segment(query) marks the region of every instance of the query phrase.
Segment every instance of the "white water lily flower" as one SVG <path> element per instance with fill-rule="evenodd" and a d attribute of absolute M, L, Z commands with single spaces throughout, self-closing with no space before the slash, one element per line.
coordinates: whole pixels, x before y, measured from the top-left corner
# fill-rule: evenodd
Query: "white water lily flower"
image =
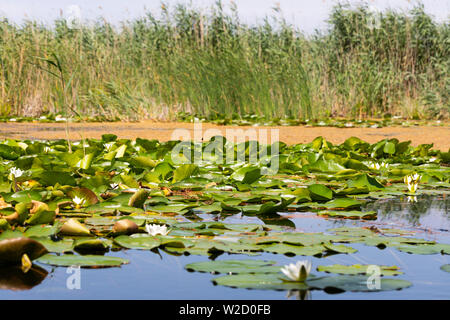
<path fill-rule="evenodd" d="M 106 143 L 105 142 L 104 147 L 108 153 L 110 151 L 112 147 L 115 143 L 116 142 L 108 142 L 110 143 Z"/>
<path fill-rule="evenodd" d="M 58 115 L 55 117 L 55 121 L 67 121 L 67 118 L 60 116 L 62 115 Z"/>
<path fill-rule="evenodd" d="M 376 170 L 380 170 L 381 168 L 386 169 L 389 167 L 389 164 L 385 163 L 387 162 L 377 163 L 371 162 L 368 164 L 369 168 Z"/>
<path fill-rule="evenodd" d="M 146 231 L 151 235 L 154 236 L 158 234 L 165 236 L 166 235 L 170 232 L 165 225 L 150 224 L 146 224 L 145 229 L 146 227 Z"/>
<path fill-rule="evenodd" d="M 411 176 L 413 181 L 417 183 L 421 180 L 422 176 L 416 173 Z"/>
<path fill-rule="evenodd" d="M 310 272 L 312 266 L 311 262 L 306 260 L 301 260 L 303 261 L 299 261 L 295 264 L 291 264 L 284 266 L 286 267 L 281 268 L 281 270 L 287 277 L 293 281 L 298 282 L 304 282 L 307 278 Z"/>
<path fill-rule="evenodd" d="M 14 167 L 10 169 L 10 174 L 14 176 L 16 178 L 17 178 L 23 175 L 24 171 L 18 168 Z"/>
<path fill-rule="evenodd" d="M 83 198 L 81 198 L 77 196 L 75 196 L 72 200 L 77 206 L 81 206 L 85 201 L 85 199 Z"/>
<path fill-rule="evenodd" d="M 404 177 L 404 181 L 407 186 L 407 187 L 410 192 L 411 193 L 415 193 L 418 187 L 418 185 L 422 177 L 422 176 L 417 173 L 415 173 Z"/>
<path fill-rule="evenodd" d="M 429 162 L 436 162 L 437 158 L 438 157 L 431 157 L 429 160 Z"/>
<path fill-rule="evenodd" d="M 380 168 L 380 164 L 371 162 L 368 166 L 370 166 L 368 167 L 372 169 L 379 170 Z"/>
<path fill-rule="evenodd" d="M 407 184 L 407 186 L 408 190 L 412 193 L 415 193 L 418 187 L 418 183 L 415 182 Z"/>

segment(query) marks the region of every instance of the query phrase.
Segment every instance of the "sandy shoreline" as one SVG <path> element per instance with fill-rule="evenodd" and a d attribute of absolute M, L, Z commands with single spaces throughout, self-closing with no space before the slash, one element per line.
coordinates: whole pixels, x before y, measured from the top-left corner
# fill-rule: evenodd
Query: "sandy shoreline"
<path fill-rule="evenodd" d="M 138 137 L 163 141 L 175 139 L 186 140 L 191 139 L 198 140 L 203 139 L 208 140 L 212 136 L 218 134 L 224 135 L 231 134 L 247 138 L 253 134 L 262 142 L 270 141 L 271 134 L 278 134 L 279 140 L 288 144 L 305 143 L 310 142 L 318 136 L 322 136 L 329 141 L 336 144 L 340 144 L 350 137 L 355 136 L 370 143 L 385 139 L 396 138 L 401 141 L 411 140 L 414 146 L 425 143 L 434 143 L 433 149 L 439 149 L 446 152 L 450 147 L 450 126 L 426 126 L 371 128 L 346 128 L 324 127 L 289 126 L 265 127 L 243 126 L 221 126 L 208 123 L 202 123 L 200 128 L 193 123 L 144 121 L 135 123 L 121 122 L 99 123 L 68 123 L 68 135 L 66 131 L 66 123 L 0 123 L 0 139 L 64 139 L 79 140 L 85 138 L 100 138 L 103 133 L 114 133 L 120 138 L 134 139 Z M 269 137 L 265 140 L 264 135 Z"/>

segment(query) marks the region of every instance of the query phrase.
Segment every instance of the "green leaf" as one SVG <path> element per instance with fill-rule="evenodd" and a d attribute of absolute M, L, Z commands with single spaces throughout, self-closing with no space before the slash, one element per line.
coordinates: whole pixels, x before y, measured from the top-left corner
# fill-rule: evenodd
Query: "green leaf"
<path fill-rule="evenodd" d="M 332 190 L 325 186 L 321 184 L 315 184 L 308 186 L 308 190 L 312 199 L 316 201 L 324 201 L 331 200 L 333 196 L 333 194 Z"/>
<path fill-rule="evenodd" d="M 174 171 L 172 183 L 178 182 L 188 178 L 195 173 L 198 169 L 198 167 L 196 165 L 192 164 L 184 164 L 179 167 Z"/>
<path fill-rule="evenodd" d="M 243 167 L 234 172 L 230 177 L 234 180 L 240 182 L 244 184 L 251 184 L 256 181 L 262 176 L 261 171 L 261 169 L 256 167 L 249 166 L 247 167 Z"/>
<path fill-rule="evenodd" d="M 276 273 L 280 271 L 280 267 L 274 266 L 275 261 L 258 260 L 217 260 L 219 261 L 214 261 L 198 262 L 189 264 L 184 267 L 189 271 L 206 272 L 213 273 L 231 274 L 266 273 Z"/>
<path fill-rule="evenodd" d="M 240 288 L 266 290 L 297 290 L 320 289 L 329 292 L 342 292 L 346 291 L 359 292 L 370 292 L 398 290 L 410 287 L 412 284 L 405 280 L 385 278 L 380 279 L 380 289 L 370 289 L 367 283 L 369 278 L 367 276 L 347 275 L 328 277 L 314 277 L 310 276 L 304 283 L 290 281 L 281 274 L 240 274 L 224 276 L 213 279 L 213 282 L 218 285 Z"/>
<path fill-rule="evenodd" d="M 320 205 L 328 209 L 357 209 L 361 207 L 361 206 L 364 202 L 363 201 L 350 198 L 337 198 L 325 203 L 325 204 Z"/>
<path fill-rule="evenodd" d="M 359 265 L 361 264 L 349 265 L 350 266 L 345 265 L 333 264 L 335 265 L 323 266 L 318 266 L 317 271 L 347 275 L 367 274 L 368 268 L 374 265 Z M 397 266 L 377 266 L 380 270 L 380 276 L 394 276 L 403 274 Z"/>
<path fill-rule="evenodd" d="M 330 217 L 339 218 L 356 219 L 373 220 L 377 219 L 377 212 L 375 211 L 364 211 L 366 212 L 358 211 L 319 211 L 317 214 L 321 216 L 325 216 Z"/>
<path fill-rule="evenodd" d="M 120 246 L 125 248 L 134 249 L 150 250 L 158 247 L 162 244 L 159 238 L 145 234 L 134 234 L 130 236 L 126 235 L 122 235 L 114 238 L 114 242 Z"/>
<path fill-rule="evenodd" d="M 117 267 L 123 264 L 129 263 L 129 260 L 124 259 L 119 257 L 103 256 L 95 255 L 71 255 L 67 254 L 58 256 L 51 254 L 46 254 L 35 261 L 40 263 L 52 265 L 57 266 L 63 266 L 67 267 L 71 266 L 90 267 L 98 268 L 101 267 Z"/>

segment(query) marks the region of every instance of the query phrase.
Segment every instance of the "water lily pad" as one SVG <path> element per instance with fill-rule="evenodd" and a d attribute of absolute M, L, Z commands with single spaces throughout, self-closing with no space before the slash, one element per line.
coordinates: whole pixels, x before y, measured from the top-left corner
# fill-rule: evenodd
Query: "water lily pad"
<path fill-rule="evenodd" d="M 104 267 L 117 267 L 123 264 L 129 263 L 129 260 L 118 257 L 105 256 L 95 255 L 82 255 L 84 256 L 67 254 L 58 256 L 51 254 L 47 254 L 43 256 L 36 260 L 36 262 L 57 266 L 63 266 L 67 267 L 70 266 L 91 267 L 95 268 Z"/>
<path fill-rule="evenodd" d="M 61 227 L 59 232 L 64 235 L 80 236 L 84 236 L 91 235 L 90 231 L 87 227 L 80 223 L 77 219 L 72 218 L 68 220 Z"/>
<path fill-rule="evenodd" d="M 325 186 L 321 184 L 315 184 L 308 186 L 308 190 L 312 199 L 318 201 L 324 201 L 331 200 L 333 196 L 333 194 L 332 190 Z"/>
<path fill-rule="evenodd" d="M 375 220 L 377 217 L 377 212 L 375 211 L 364 211 L 366 212 L 360 211 L 319 211 L 317 214 L 321 216 L 340 218 L 353 219 Z"/>
<path fill-rule="evenodd" d="M 318 266 L 316 271 L 321 271 L 323 272 L 340 274 L 349 275 L 363 274 L 367 274 L 368 267 L 372 265 L 362 265 L 358 264 L 352 265 L 342 265 L 334 264 L 336 265 L 322 266 Z M 380 269 L 380 275 L 385 276 L 394 276 L 403 274 L 403 272 L 399 271 L 399 268 L 395 266 L 378 266 Z"/>
<path fill-rule="evenodd" d="M 128 206 L 138 208 L 143 208 L 144 203 L 147 199 L 150 192 L 146 189 L 139 189 L 139 190 L 135 192 L 131 198 L 129 199 Z"/>
<path fill-rule="evenodd" d="M 316 289 L 325 290 L 329 292 L 343 292 L 347 291 L 358 292 L 371 292 L 397 290 L 404 289 L 409 287 L 413 284 L 405 280 L 385 278 L 380 279 L 380 289 L 372 288 L 368 282 L 368 276 L 348 275 L 344 275 L 328 277 L 309 277 L 304 283 L 288 281 L 282 274 L 239 274 L 237 275 L 229 275 L 220 277 L 213 279 L 213 282 L 218 285 L 240 288 L 267 290 L 297 290 Z"/>
<path fill-rule="evenodd" d="M 206 272 L 213 273 L 234 274 L 251 273 L 278 273 L 281 267 L 273 265 L 276 264 L 276 261 L 256 260 L 219 260 L 217 261 L 211 261 L 192 263 L 185 266 L 188 271 Z"/>
<path fill-rule="evenodd" d="M 130 236 L 124 235 L 119 236 L 114 238 L 114 242 L 120 246 L 125 248 L 134 249 L 150 250 L 158 247 L 162 244 L 159 238 L 145 234 L 135 234 Z"/>
<path fill-rule="evenodd" d="M 73 198 L 77 197 L 84 200 L 83 203 L 84 206 L 87 206 L 95 204 L 99 202 L 99 200 L 96 194 L 91 190 L 87 188 L 83 187 L 73 187 L 67 194 L 69 197 L 73 199 Z"/>
<path fill-rule="evenodd" d="M 357 250 L 351 247 L 344 245 L 336 245 L 329 243 L 324 243 L 323 245 L 326 249 L 327 251 L 335 253 L 353 253 L 357 252 Z"/>
<path fill-rule="evenodd" d="M 328 209 L 347 209 L 347 210 L 351 209 L 360 208 L 361 206 L 364 202 L 359 200 L 348 198 L 337 198 L 325 203 L 326 204 L 320 205 Z"/>

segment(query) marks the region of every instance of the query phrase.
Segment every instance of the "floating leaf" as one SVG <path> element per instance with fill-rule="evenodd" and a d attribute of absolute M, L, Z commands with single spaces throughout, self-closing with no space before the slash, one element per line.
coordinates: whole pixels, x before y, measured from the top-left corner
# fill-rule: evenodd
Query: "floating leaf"
<path fill-rule="evenodd" d="M 51 254 L 47 254 L 35 260 L 40 263 L 52 265 L 57 266 L 63 266 L 67 267 L 71 266 L 90 267 L 96 268 L 103 267 L 117 267 L 123 264 L 129 263 L 129 260 L 118 257 L 105 256 L 93 255 L 82 255 L 84 256 L 67 254 L 58 256 Z"/>
<path fill-rule="evenodd" d="M 352 265 L 346 266 L 348 265 L 344 265 L 334 264 L 336 265 L 322 266 L 318 266 L 317 271 L 332 273 L 349 275 L 364 274 L 368 274 L 369 267 L 373 267 L 373 265 L 362 265 L 358 264 Z M 394 276 L 403 274 L 403 272 L 399 271 L 399 268 L 395 266 L 377 266 L 380 271 L 380 275 L 385 276 Z"/>
<path fill-rule="evenodd" d="M 114 238 L 114 242 L 120 246 L 125 248 L 134 249 L 150 250 L 159 247 L 161 243 L 160 239 L 156 237 L 144 234 L 135 234 L 130 236 L 124 235 L 119 236 Z"/>
<path fill-rule="evenodd" d="M 240 288 L 267 290 L 298 290 L 317 289 L 324 290 L 328 292 L 343 292 L 347 291 L 358 292 L 371 292 L 397 290 L 404 289 L 409 287 L 413 284 L 405 280 L 385 278 L 380 279 L 380 289 L 372 288 L 368 283 L 369 278 L 367 276 L 347 275 L 328 277 L 310 277 L 304 283 L 298 282 L 286 281 L 281 274 L 240 274 L 224 276 L 213 279 L 213 282 L 218 285 Z"/>
<path fill-rule="evenodd" d="M 318 215 L 330 217 L 341 218 L 354 219 L 375 220 L 377 217 L 377 212 L 375 211 L 364 211 L 366 212 L 358 211 L 320 211 L 319 210 Z"/>
<path fill-rule="evenodd" d="M 309 186 L 308 185 L 308 190 L 312 199 L 315 200 L 320 201 L 324 201 L 331 200 L 333 196 L 333 194 L 332 190 L 325 186 L 321 184 L 314 184 Z"/>
<path fill-rule="evenodd" d="M 215 273 L 234 274 L 251 273 L 276 273 L 280 271 L 280 267 L 274 266 L 275 261 L 258 260 L 220 260 L 218 261 L 211 261 L 192 263 L 185 266 L 188 271 L 206 272 Z"/>
<path fill-rule="evenodd" d="M 59 232 L 64 235 L 81 236 L 91 235 L 90 230 L 80 223 L 77 219 L 72 218 L 68 220 L 61 227 Z"/>
<path fill-rule="evenodd" d="M 138 208 L 143 208 L 144 203 L 147 199 L 150 192 L 146 189 L 140 189 L 134 193 L 131 197 L 128 203 L 128 206 Z"/>

